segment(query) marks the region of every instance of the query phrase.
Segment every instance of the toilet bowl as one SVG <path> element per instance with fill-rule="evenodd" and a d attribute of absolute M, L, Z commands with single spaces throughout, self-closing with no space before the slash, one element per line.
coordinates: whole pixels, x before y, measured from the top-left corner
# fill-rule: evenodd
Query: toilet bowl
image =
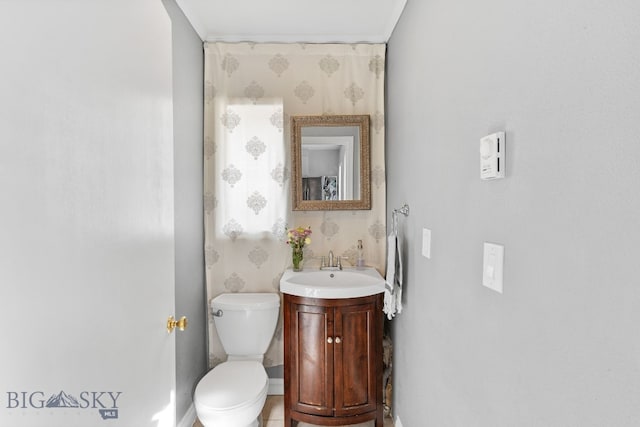
<path fill-rule="evenodd" d="M 200 422 L 206 427 L 258 427 L 258 418 L 266 401 L 268 386 L 268 377 L 262 364 L 255 361 L 233 361 L 222 363 L 208 373 L 198 384 L 195 391 L 194 404 Z"/>
<path fill-rule="evenodd" d="M 214 314 L 214 323 L 221 343 L 228 356 L 227 361 L 218 365 L 204 376 L 196 387 L 194 395 L 194 404 L 198 418 L 204 427 L 256 427 L 267 396 L 269 380 L 262 363 L 264 355 L 272 339 L 277 323 L 280 299 L 277 294 L 269 293 L 221 294 L 211 301 L 211 308 Z"/>

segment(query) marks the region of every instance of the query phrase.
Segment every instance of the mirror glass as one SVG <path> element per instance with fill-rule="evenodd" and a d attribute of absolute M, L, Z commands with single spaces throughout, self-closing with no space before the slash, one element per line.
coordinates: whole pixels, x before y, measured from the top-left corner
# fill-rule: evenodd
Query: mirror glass
<path fill-rule="evenodd" d="M 292 193 L 294 210 L 341 210 L 370 209 L 370 166 L 369 115 L 348 115 L 328 116 L 292 116 Z"/>

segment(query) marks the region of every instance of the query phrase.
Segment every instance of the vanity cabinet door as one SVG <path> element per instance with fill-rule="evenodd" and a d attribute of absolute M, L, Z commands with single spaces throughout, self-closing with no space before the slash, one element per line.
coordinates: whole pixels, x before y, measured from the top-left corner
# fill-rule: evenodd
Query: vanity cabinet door
<path fill-rule="evenodd" d="M 288 304 L 290 325 L 289 330 L 284 326 L 289 339 L 288 352 L 285 350 L 285 367 L 290 375 L 289 388 L 291 409 L 297 411 L 314 415 L 329 416 L 333 415 L 333 392 L 334 386 L 333 363 L 333 343 L 326 342 L 333 332 L 333 309 L 325 306 L 298 304 L 293 303 Z"/>
<path fill-rule="evenodd" d="M 334 308 L 334 377 L 335 385 L 334 400 L 336 416 L 351 416 L 376 410 L 377 350 L 377 317 L 381 316 L 376 310 L 376 305 L 373 301 L 369 303 Z"/>

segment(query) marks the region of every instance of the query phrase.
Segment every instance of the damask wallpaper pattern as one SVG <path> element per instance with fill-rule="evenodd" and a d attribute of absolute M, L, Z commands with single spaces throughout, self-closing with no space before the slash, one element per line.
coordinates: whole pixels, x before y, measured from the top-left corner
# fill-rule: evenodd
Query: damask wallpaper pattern
<path fill-rule="evenodd" d="M 204 156 L 205 255 L 208 301 L 223 292 L 278 292 L 281 273 L 291 265 L 291 250 L 284 242 L 287 228 L 312 226 L 311 244 L 305 248 L 305 265 L 319 264 L 316 259 L 332 250 L 335 254 L 355 261 L 357 240 L 363 240 L 367 264 L 376 267 L 384 276 L 386 196 L 384 157 L 384 92 L 385 44 L 295 44 L 205 43 L 205 105 Z M 290 189 L 290 117 L 296 115 L 318 115 L 369 114 L 371 119 L 371 157 L 372 209 L 365 211 L 292 211 Z M 220 363 L 227 358 L 217 337 L 209 309 L 209 357 L 211 367 Z M 283 363 L 282 322 L 281 318 L 274 339 L 265 359 L 265 366 L 275 366 Z"/>

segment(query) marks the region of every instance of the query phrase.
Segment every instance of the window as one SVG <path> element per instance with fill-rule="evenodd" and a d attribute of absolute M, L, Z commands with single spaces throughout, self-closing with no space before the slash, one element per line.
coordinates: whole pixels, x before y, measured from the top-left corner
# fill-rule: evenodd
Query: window
<path fill-rule="evenodd" d="M 288 176 L 286 166 L 285 147 L 283 133 L 283 107 L 282 100 L 261 100 L 255 102 L 247 98 L 229 100 L 225 108 L 219 108 L 219 120 L 216 133 L 216 185 L 216 233 L 219 238 L 263 238 L 265 233 L 274 233 L 274 227 L 284 227 L 287 204 L 285 183 Z"/>

